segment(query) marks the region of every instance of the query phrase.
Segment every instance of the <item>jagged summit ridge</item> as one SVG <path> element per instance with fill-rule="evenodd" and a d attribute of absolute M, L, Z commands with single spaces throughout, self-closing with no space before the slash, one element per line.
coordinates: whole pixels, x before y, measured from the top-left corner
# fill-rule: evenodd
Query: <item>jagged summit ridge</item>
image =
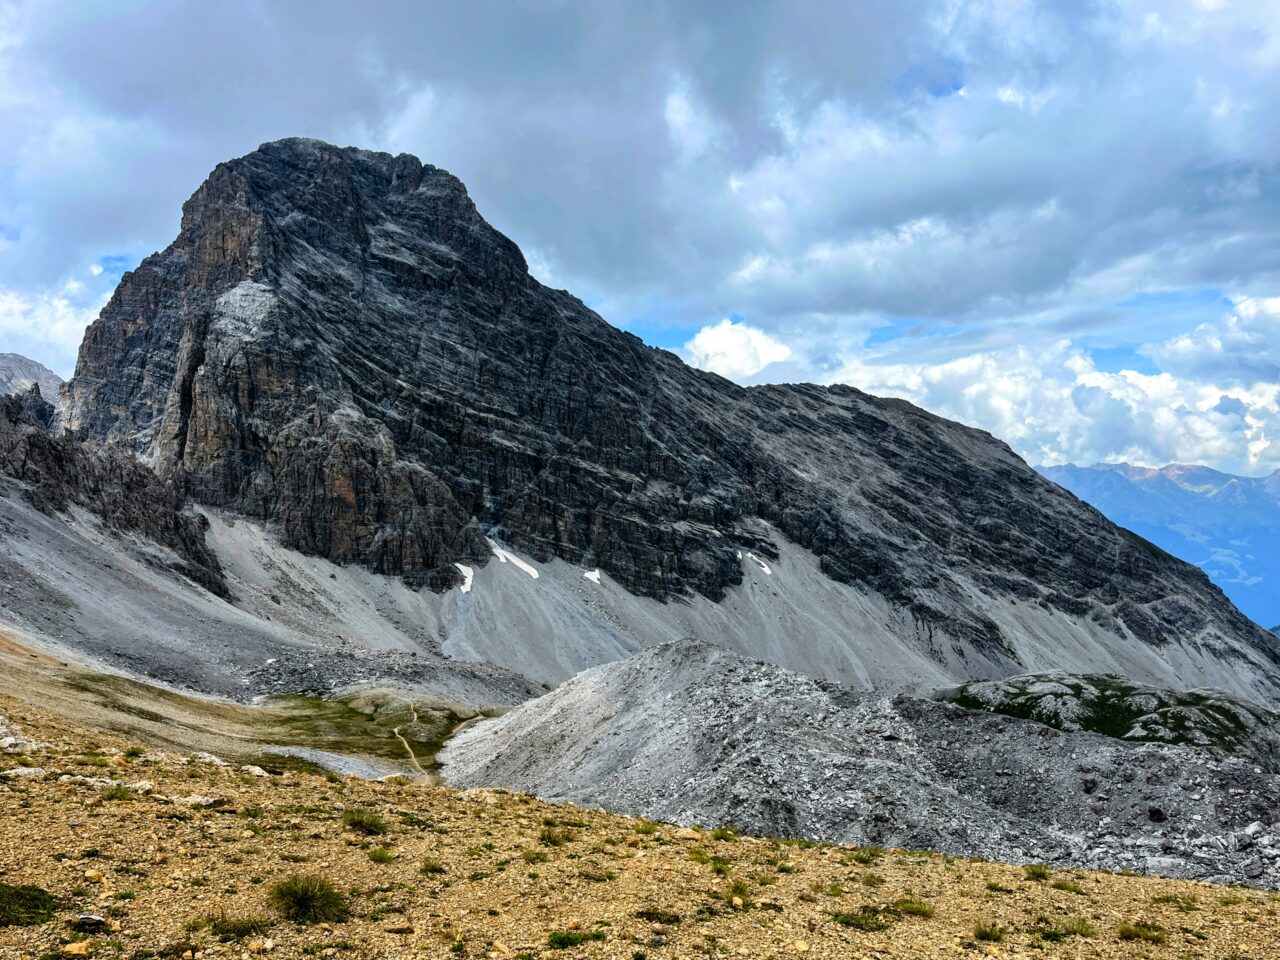
<path fill-rule="evenodd" d="M 293 548 L 439 588 L 460 582 L 455 564 L 486 563 L 488 535 L 543 561 L 554 557 L 603 570 L 634 593 L 665 599 L 698 593 L 717 600 L 743 579 L 742 551 L 774 559 L 779 535 L 817 555 L 822 573 L 893 609 L 882 629 L 959 675 L 997 675 L 1062 664 L 1065 624 L 1076 642 L 1213 666 L 1226 685 L 1270 697 L 1280 659 L 1274 639 L 1241 616 L 1202 575 L 1122 530 L 1035 473 L 991 436 L 847 387 L 789 386 L 742 388 L 619 332 L 567 293 L 534 281 L 515 245 L 484 221 L 455 177 L 412 158 L 286 139 L 219 166 L 186 204 L 179 238 L 127 276 L 87 335 L 67 395 L 66 425 L 73 433 L 125 443 L 198 501 L 265 521 Z"/>

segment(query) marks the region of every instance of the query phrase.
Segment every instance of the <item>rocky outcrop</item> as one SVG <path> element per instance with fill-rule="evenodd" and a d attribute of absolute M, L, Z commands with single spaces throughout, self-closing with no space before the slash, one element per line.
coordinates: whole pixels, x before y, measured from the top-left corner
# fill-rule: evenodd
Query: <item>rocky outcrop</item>
<path fill-rule="evenodd" d="M 1081 675 L 1058 672 L 983 681 L 972 681 L 940 692 L 940 698 L 967 708 L 1032 720 L 1066 731 L 1089 731 L 1129 741 L 1186 744 L 1245 757 L 1280 773 L 1280 713 L 1209 690 L 1170 690 L 1139 683 L 1114 675 Z"/>
<path fill-rule="evenodd" d="M 56 418 L 56 409 L 54 405 L 44 399 L 39 385 L 33 382 L 27 390 L 13 395 L 20 405 L 24 414 L 33 422 L 43 429 L 47 431 L 52 429 Z"/>
<path fill-rule="evenodd" d="M 1187 746 L 1129 742 L 1086 732 L 1063 732 L 1038 723 L 970 710 L 938 701 L 866 695 L 741 658 L 712 645 L 690 641 L 662 644 L 635 657 L 583 672 L 551 693 L 458 733 L 439 755 L 447 784 L 463 787 L 497 787 L 684 824 L 729 825 L 750 833 L 941 851 L 958 854 L 1280 886 L 1280 772 L 1256 767 L 1253 759 Z"/>
<path fill-rule="evenodd" d="M 0 473 L 22 482 L 26 498 L 44 513 L 57 513 L 77 505 L 97 516 L 110 530 L 139 535 L 172 552 L 174 569 L 219 596 L 229 595 L 217 559 L 205 544 L 203 520 L 184 511 L 184 498 L 172 483 L 162 480 L 123 450 L 51 437 L 45 428 L 29 411 L 29 397 L 0 397 Z"/>
<path fill-rule="evenodd" d="M 199 500 L 269 522 L 290 547 L 436 587 L 460 582 L 454 563 L 484 563 L 484 533 L 542 560 L 554 557 L 602 569 L 635 593 L 669 600 L 695 592 L 717 600 L 742 579 L 741 550 L 774 556 L 760 520 L 818 556 L 824 574 L 887 601 L 897 612 L 883 630 L 974 676 L 1026 672 L 1022 639 L 1054 645 L 1053 621 L 1073 622 L 1103 645 L 1132 645 L 1158 656 L 1173 643 L 1183 656 L 1232 662 L 1262 696 L 1277 689 L 1280 661 L 1276 638 L 1243 618 L 1199 572 L 1122 529 L 1030 469 L 1001 442 L 898 401 L 876 399 L 849 387 L 783 386 L 741 388 L 613 328 L 575 298 L 534 281 L 517 247 L 482 220 L 458 179 L 417 159 L 286 139 L 219 166 L 185 205 L 179 238 L 127 275 L 86 337 L 66 394 L 65 425 L 76 436 L 122 443 Z"/>

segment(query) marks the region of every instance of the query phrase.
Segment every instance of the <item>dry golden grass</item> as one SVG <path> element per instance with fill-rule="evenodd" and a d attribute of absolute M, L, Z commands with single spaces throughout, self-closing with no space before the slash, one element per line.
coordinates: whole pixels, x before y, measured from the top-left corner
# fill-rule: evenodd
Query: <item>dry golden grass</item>
<path fill-rule="evenodd" d="M 1257 891 L 1107 874 L 1051 871 L 1050 882 L 1029 878 L 1021 867 L 896 851 L 865 855 L 848 848 L 799 845 L 723 832 L 698 832 L 491 791 L 458 791 L 406 783 L 373 783 L 297 771 L 263 778 L 179 757 L 141 754 L 136 743 L 0 697 L 0 712 L 46 746 L 20 760 L 46 771 L 36 778 L 0 778 L 0 883 L 43 887 L 59 899 L 54 919 L 36 925 L 0 927 L 0 957 L 196 957 L 543 957 L 939 957 L 1280 958 L 1280 899 Z M 81 912 L 102 915 L 108 928 L 80 934 L 72 927 Z M 151 791 L 105 792 L 101 778 L 151 785 Z M 220 802 L 209 809 L 171 802 L 194 794 Z M 386 833 L 354 831 L 372 817 L 386 824 Z M 306 923 L 285 919 L 290 914 L 347 919 Z M 333 886 L 334 902 L 312 878 Z M 314 894 L 322 913 L 307 914 Z"/>

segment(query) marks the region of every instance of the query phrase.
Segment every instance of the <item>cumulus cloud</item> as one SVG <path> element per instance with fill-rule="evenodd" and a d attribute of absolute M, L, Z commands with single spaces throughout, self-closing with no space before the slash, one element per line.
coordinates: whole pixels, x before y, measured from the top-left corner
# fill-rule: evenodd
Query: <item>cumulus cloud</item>
<path fill-rule="evenodd" d="M 1154 358 L 1170 358 L 1171 368 L 1145 374 L 1131 369 L 1100 370 L 1090 353 L 1066 339 L 1044 345 L 977 352 L 934 363 L 891 361 L 864 349 L 847 358 L 826 380 L 853 384 L 869 392 L 909 399 L 937 413 L 987 430 L 1007 441 L 1031 463 L 1123 461 L 1159 466 L 1172 462 L 1207 463 L 1253 474 L 1280 469 L 1280 381 L 1249 353 L 1274 347 L 1260 334 L 1276 323 L 1275 301 L 1242 299 L 1228 316 L 1197 328 L 1191 336 L 1200 354 L 1182 336 L 1151 345 L 1147 351 Z"/>
<path fill-rule="evenodd" d="M 725 318 L 717 324 L 703 327 L 684 347 L 685 359 L 693 365 L 735 379 L 744 379 L 752 377 L 771 364 L 787 360 L 792 354 L 790 347 L 757 328 Z"/>
<path fill-rule="evenodd" d="M 1200 378 L 1214 378 L 1220 381 L 1241 384 L 1264 382 L 1280 382 L 1280 297 L 1264 298 L 1240 298 L 1232 314 L 1223 321 L 1201 324 L 1191 331 L 1147 349 L 1151 356 L 1165 369 L 1184 376 Z"/>
<path fill-rule="evenodd" d="M 81 267 L 113 255 L 134 262 L 173 239 L 182 202 L 216 163 L 280 136 L 303 135 L 418 155 L 461 176 L 484 215 L 531 253 L 537 275 L 582 296 L 612 322 L 739 378 L 835 377 L 965 412 L 1036 458 L 1198 451 L 1227 468 L 1270 458 L 1264 384 L 1277 380 L 1271 312 L 1221 321 L 1217 305 L 1166 313 L 1125 307 L 1136 299 L 1205 290 L 1268 294 L 1280 289 L 1280 27 L 1272 0 L 1169 4 L 1148 0 L 1024 3 L 936 0 L 867 4 L 755 2 L 727 17 L 714 0 L 618 5 L 481 0 L 467 4 L 225 2 L 212 20 L 199 3 L 77 5 L 73 12 L 36 0 L 0 2 L 0 289 L 21 302 L 28 336 L 0 327 L 0 349 L 25 349 L 64 371 L 71 359 L 58 299 L 81 311 L 103 290 Z M 1094 361 L 1095 350 L 1145 351 L 1127 373 Z M 69 276 L 88 284 L 83 297 L 63 291 Z M 897 351 L 867 335 L 904 338 Z"/>
<path fill-rule="evenodd" d="M 70 279 L 53 292 L 26 293 L 0 287 L 0 343 L 4 352 L 15 352 L 34 357 L 54 358 L 55 372 L 65 377 L 70 373 L 69 358 L 74 356 L 86 328 L 104 306 L 109 295 L 105 293 L 95 295 L 80 281 Z"/>

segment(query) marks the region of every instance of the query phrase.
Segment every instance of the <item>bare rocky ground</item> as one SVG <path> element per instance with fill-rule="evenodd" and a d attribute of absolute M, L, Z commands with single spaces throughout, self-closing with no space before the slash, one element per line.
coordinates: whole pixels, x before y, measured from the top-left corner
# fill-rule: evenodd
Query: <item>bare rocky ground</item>
<path fill-rule="evenodd" d="M 1280 774 L 1255 759 L 1187 745 L 1136 743 L 1087 732 L 1062 731 L 1031 721 L 965 709 L 942 701 L 864 695 L 741 657 L 713 645 L 691 641 L 663 645 L 622 662 L 584 672 L 548 695 L 460 732 L 441 753 L 446 781 L 461 786 L 495 786 L 684 823 L 729 824 L 747 831 L 977 855 L 1014 862 L 1032 861 L 1280 887 Z"/>
<path fill-rule="evenodd" d="M 552 806 L 520 794 L 366 781 L 293 769 L 276 775 L 212 758 L 180 755 L 85 726 L 0 696 L 4 752 L 0 757 L 0 907 L 10 905 L 9 888 L 36 886 L 54 898 L 25 925 L 0 925 L 0 958 L 235 958 L 586 957 L 877 957 L 1268 958 L 1280 955 L 1280 897 L 1250 889 L 1080 871 L 1039 870 L 925 853 L 800 843 L 671 826 L 566 805 Z M 276 885 L 300 874 L 332 883 L 346 917 L 305 926 L 285 918 Z"/>

